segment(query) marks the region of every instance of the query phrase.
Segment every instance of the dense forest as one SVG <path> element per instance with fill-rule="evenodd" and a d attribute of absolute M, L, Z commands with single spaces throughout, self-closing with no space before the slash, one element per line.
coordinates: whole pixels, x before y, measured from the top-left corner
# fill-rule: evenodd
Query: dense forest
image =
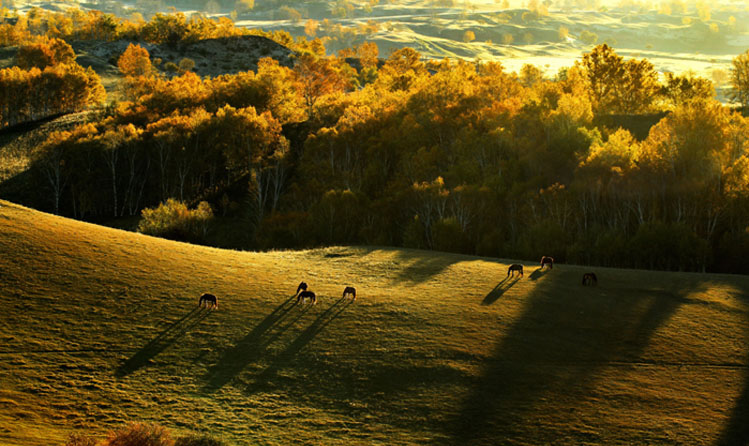
<path fill-rule="evenodd" d="M 296 49 L 293 69 L 264 58 L 256 71 L 203 79 L 191 72 L 188 63 L 170 77 L 157 70 L 145 49 L 134 43 L 119 57 L 118 66 L 123 75 L 122 100 L 100 110 L 91 121 L 68 131 L 54 133 L 33 153 L 34 203 L 51 211 L 81 219 L 108 221 L 142 215 L 141 230 L 196 242 L 251 249 L 292 248 L 334 244 L 363 244 L 405 246 L 510 258 L 534 259 L 549 254 L 561 262 L 696 271 L 749 272 L 741 257 L 749 250 L 749 119 L 714 100 L 711 81 L 690 75 L 667 74 L 662 80 L 647 59 L 622 59 L 611 46 L 599 45 L 550 79 L 529 64 L 518 73 L 508 73 L 499 62 L 424 61 L 414 49 L 400 49 L 382 60 L 375 45 L 366 44 L 329 58 L 321 42 L 276 35 Z M 109 38 L 170 42 L 216 35 L 222 22 L 159 14 L 146 23 L 118 22 Z M 742 59 L 735 59 L 736 99 L 741 100 Z M 44 38 L 72 38 L 87 28 L 75 27 Z M 16 34 L 0 25 L 0 36 L 29 34 L 30 21 Z M 651 125 L 619 125 L 634 117 Z M 224 34 L 243 33 L 225 24 Z"/>

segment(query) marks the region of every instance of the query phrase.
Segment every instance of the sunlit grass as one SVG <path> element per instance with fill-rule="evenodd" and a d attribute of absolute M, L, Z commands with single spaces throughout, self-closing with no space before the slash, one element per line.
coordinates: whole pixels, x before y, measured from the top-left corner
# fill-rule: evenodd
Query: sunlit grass
<path fill-rule="evenodd" d="M 599 287 L 582 287 L 581 276 L 588 268 L 560 264 L 549 272 L 538 272 L 536 262 L 525 262 L 525 278 L 506 279 L 508 260 L 376 247 L 336 247 L 316 250 L 245 253 L 182 244 L 50 216 L 0 201 L 0 366 L 0 443 L 10 445 L 61 444 L 67 434 L 76 429 L 100 435 L 129 421 L 158 422 L 174 430 L 206 432 L 238 445 L 263 444 L 714 444 L 721 438 L 735 440 L 748 433 L 744 422 L 749 404 L 749 278 L 737 276 L 685 274 L 597 268 Z M 291 296 L 302 279 L 319 295 L 317 306 L 297 306 Z M 219 296 L 220 310 L 197 310 L 197 298 L 206 290 Z M 340 299 L 346 285 L 358 288 L 356 303 Z"/>

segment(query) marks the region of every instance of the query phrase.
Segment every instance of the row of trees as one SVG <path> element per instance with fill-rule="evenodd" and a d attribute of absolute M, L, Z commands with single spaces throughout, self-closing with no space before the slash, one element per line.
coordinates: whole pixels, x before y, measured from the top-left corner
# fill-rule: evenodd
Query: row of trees
<path fill-rule="evenodd" d="M 244 235 L 235 237 L 235 246 L 259 248 L 354 243 L 408 246 L 505 257 L 534 258 L 543 253 L 567 262 L 693 270 L 747 271 L 734 251 L 749 248 L 749 121 L 714 101 L 704 79 L 674 75 L 661 84 L 650 77 L 648 61 L 624 61 L 603 44 L 551 81 L 529 66 L 517 74 L 505 72 L 500 63 L 422 62 L 418 53 L 408 48 L 394 52 L 379 68 L 372 48 L 359 48 L 358 53 L 373 56 L 356 71 L 340 59 L 304 54 L 292 70 L 265 58 L 256 71 L 204 80 L 190 73 L 166 80 L 147 70 L 130 69 L 129 98 L 97 122 L 54 135 L 36 153 L 36 170 L 49 187 L 47 201 L 53 210 L 83 218 L 102 219 L 134 214 L 172 197 L 188 203 L 208 200 L 216 218 L 243 221 Z M 672 111 L 640 141 L 627 130 L 595 124 L 612 111 L 642 113 L 665 107 Z M 120 63 L 122 69 L 147 66 L 147 52 L 134 46 Z"/>
<path fill-rule="evenodd" d="M 157 12 L 148 22 L 137 12 L 127 19 L 93 10 L 85 11 L 75 8 L 70 8 L 64 12 L 47 11 L 40 8 L 32 8 L 28 14 L 19 16 L 15 23 L 0 23 L 0 46 L 27 45 L 43 42 L 56 38 L 67 41 L 80 40 L 102 40 L 113 41 L 118 40 L 141 41 L 158 44 L 176 45 L 182 42 L 194 42 L 199 40 L 247 35 L 261 35 L 297 51 L 309 51 L 311 43 L 305 39 L 296 39 L 284 31 L 265 32 L 261 30 L 236 27 L 230 18 L 223 17 L 212 19 L 199 14 L 193 14 L 189 17 L 180 12 L 166 14 Z"/>
<path fill-rule="evenodd" d="M 84 69 L 75 62 L 75 56 L 71 47 L 61 39 L 53 40 L 20 47 L 16 59 L 16 67 L 0 69 L 0 127 L 8 126 L 36 120 L 58 114 L 80 111 L 91 105 L 102 103 L 106 95 L 98 75 L 90 68 Z"/>

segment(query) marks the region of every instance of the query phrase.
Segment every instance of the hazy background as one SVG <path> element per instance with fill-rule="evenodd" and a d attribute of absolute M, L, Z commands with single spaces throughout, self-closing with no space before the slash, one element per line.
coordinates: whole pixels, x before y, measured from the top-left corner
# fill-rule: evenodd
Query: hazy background
<path fill-rule="evenodd" d="M 239 26 L 275 30 L 285 30 L 295 36 L 319 37 L 324 40 L 329 53 L 370 41 L 377 43 L 381 57 L 386 57 L 392 50 L 408 46 L 418 50 L 424 57 L 441 59 L 445 57 L 502 61 L 507 69 L 515 71 L 527 62 L 542 68 L 547 76 L 552 76 L 562 67 L 571 65 L 595 44 L 608 43 L 623 57 L 648 58 L 660 72 L 692 72 L 715 81 L 719 99 L 723 99 L 731 59 L 749 48 L 749 2 L 730 0 L 715 2 L 687 0 L 646 1 L 628 0 L 566 0 L 540 1 L 492 0 L 364 1 L 352 0 L 322 1 L 274 0 L 139 0 L 131 3 L 108 0 L 89 2 L 4 0 L 3 6 L 23 12 L 34 6 L 60 11 L 76 5 L 83 9 L 96 9 L 131 18 L 137 13 L 147 19 L 155 13 L 173 10 L 232 18 Z"/>

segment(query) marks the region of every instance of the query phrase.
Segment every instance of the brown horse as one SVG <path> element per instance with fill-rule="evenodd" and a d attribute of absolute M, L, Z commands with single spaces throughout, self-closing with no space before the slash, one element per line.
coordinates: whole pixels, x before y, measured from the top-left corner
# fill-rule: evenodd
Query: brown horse
<path fill-rule="evenodd" d="M 344 299 L 347 295 L 351 295 L 352 297 L 352 301 L 355 301 L 356 297 L 356 290 L 354 287 L 348 286 L 344 289 L 342 298 L 343 297 Z"/>
<path fill-rule="evenodd" d="M 297 303 L 302 302 L 303 304 L 306 299 L 310 299 L 311 300 L 313 305 L 316 304 L 316 296 L 314 292 L 305 290 L 298 294 L 297 299 Z"/>
<path fill-rule="evenodd" d="M 210 303 L 211 304 L 211 308 L 217 309 L 218 307 L 218 298 L 214 295 L 209 293 L 205 293 L 200 297 L 198 306 L 201 307 L 205 302 L 205 307 L 208 308 L 208 304 Z"/>
<path fill-rule="evenodd" d="M 516 270 L 521 278 L 523 275 L 523 265 L 519 264 L 512 264 L 508 269 L 507 277 L 508 276 L 513 276 L 514 278 Z"/>
<path fill-rule="evenodd" d="M 299 285 L 297 289 L 296 294 L 299 294 L 300 291 L 306 291 L 308 287 L 308 286 L 303 280 Z"/>
<path fill-rule="evenodd" d="M 547 265 L 549 269 L 553 269 L 554 258 L 547 256 L 542 256 L 541 263 L 541 269 L 543 269 Z"/>
<path fill-rule="evenodd" d="M 597 278 L 596 274 L 592 272 L 588 272 L 583 274 L 582 283 L 582 285 L 597 285 Z"/>

